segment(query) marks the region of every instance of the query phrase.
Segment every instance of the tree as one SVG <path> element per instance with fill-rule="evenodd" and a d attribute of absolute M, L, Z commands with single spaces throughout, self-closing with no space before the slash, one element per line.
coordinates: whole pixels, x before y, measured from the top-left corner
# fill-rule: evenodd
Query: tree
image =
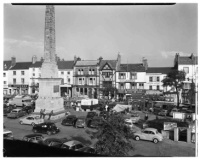
<path fill-rule="evenodd" d="M 179 102 L 180 104 L 179 100 L 180 96 L 179 98 L 179 92 L 183 87 L 183 82 L 185 79 L 185 72 L 183 71 L 174 70 L 170 72 L 169 72 L 166 77 L 167 78 L 165 78 L 162 80 L 163 84 L 164 87 L 171 86 L 169 87 L 174 87 L 175 89 L 175 91 L 177 95 L 177 107 L 179 107 Z"/>
<path fill-rule="evenodd" d="M 98 139 L 97 143 L 95 144 L 95 148 L 97 152 L 97 154 L 112 156 L 128 156 L 128 153 L 133 147 L 130 140 L 132 137 L 132 133 L 129 127 L 125 125 L 124 118 L 120 115 L 112 114 L 99 126 L 98 130 L 94 135 L 94 137 Z"/>
<path fill-rule="evenodd" d="M 104 85 L 104 87 L 102 88 L 100 88 L 101 93 L 102 91 L 103 96 L 109 96 L 110 93 L 111 97 L 114 97 L 117 92 L 117 89 L 111 85 Z"/>

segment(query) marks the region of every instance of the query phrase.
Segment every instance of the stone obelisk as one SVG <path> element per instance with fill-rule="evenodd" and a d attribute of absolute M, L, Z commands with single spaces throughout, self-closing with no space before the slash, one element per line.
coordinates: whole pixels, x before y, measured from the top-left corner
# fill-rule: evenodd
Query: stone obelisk
<path fill-rule="evenodd" d="M 63 98 L 60 97 L 60 90 L 59 86 L 61 83 L 62 78 L 58 78 L 58 68 L 56 60 L 55 51 L 56 53 L 55 38 L 55 13 L 54 6 L 52 5 L 48 5 L 46 6 L 45 19 L 45 23 L 44 44 L 44 60 L 42 64 L 41 71 L 41 78 L 39 78 L 39 95 L 37 101 L 36 99 L 36 104 L 35 113 L 40 113 L 41 110 L 45 110 L 45 114 L 47 114 L 47 115 L 53 111 L 53 115 L 51 117 L 52 120 L 58 119 L 63 117 L 65 115 L 64 111 L 65 113 L 63 102 Z"/>

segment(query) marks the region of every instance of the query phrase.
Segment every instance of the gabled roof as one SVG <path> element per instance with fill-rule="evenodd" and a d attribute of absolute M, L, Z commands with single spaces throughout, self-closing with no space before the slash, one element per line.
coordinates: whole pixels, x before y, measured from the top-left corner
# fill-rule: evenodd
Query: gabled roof
<path fill-rule="evenodd" d="M 117 60 L 101 60 L 100 65 L 100 69 L 101 71 L 107 62 L 109 66 L 114 70 L 115 70 L 117 62 Z"/>
<path fill-rule="evenodd" d="M 147 73 L 158 73 L 167 74 L 171 71 L 176 69 L 173 67 L 149 67 L 146 72 Z"/>
<path fill-rule="evenodd" d="M 145 68 L 142 63 L 138 64 L 120 64 L 120 68 L 119 71 L 122 72 L 145 72 Z"/>
<path fill-rule="evenodd" d="M 74 61 L 59 61 L 57 62 L 58 68 L 59 69 L 73 69 L 74 65 Z"/>
<path fill-rule="evenodd" d="M 191 56 L 187 57 L 179 56 L 178 60 L 178 64 L 181 65 L 181 64 L 184 65 L 191 65 L 198 64 L 198 57 L 196 56 L 194 56 L 193 60 Z"/>
<path fill-rule="evenodd" d="M 4 65 L 3 63 L 4 67 L 3 65 L 3 70 L 8 70 L 11 66 L 11 61 L 4 61 Z"/>
<path fill-rule="evenodd" d="M 99 62 L 99 60 L 80 60 L 82 61 L 77 61 L 76 65 L 74 66 L 97 66 Z"/>
<path fill-rule="evenodd" d="M 11 67 L 10 70 L 22 70 L 29 69 L 30 65 L 31 67 L 32 62 L 18 62 L 14 65 L 16 66 Z"/>

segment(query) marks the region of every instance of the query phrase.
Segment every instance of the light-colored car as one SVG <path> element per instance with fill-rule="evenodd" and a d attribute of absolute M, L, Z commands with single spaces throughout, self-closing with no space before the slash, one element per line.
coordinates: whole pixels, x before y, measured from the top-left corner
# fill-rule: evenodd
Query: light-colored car
<path fill-rule="evenodd" d="M 8 115 L 7 113 L 7 117 L 10 118 L 18 118 L 23 116 L 27 114 L 21 109 L 13 109 Z"/>
<path fill-rule="evenodd" d="M 71 140 L 71 141 L 66 142 L 62 144 L 61 148 L 62 148 L 70 150 L 78 151 L 83 148 L 87 146 L 83 145 L 81 142 L 75 140 Z"/>
<path fill-rule="evenodd" d="M 158 142 L 163 140 L 163 138 L 162 134 L 157 131 L 157 129 L 153 128 L 146 128 L 140 131 L 138 131 L 134 133 L 134 139 L 138 141 L 141 139 L 144 140 L 153 141 L 154 143 L 158 143 Z"/>
<path fill-rule="evenodd" d="M 173 108 L 169 114 L 169 116 L 173 116 L 174 111 L 175 112 L 178 112 L 180 110 L 176 108 Z"/>
<path fill-rule="evenodd" d="M 13 140 L 14 139 L 13 132 L 9 130 L 5 129 L 4 128 L 3 135 L 4 140 L 5 139 L 9 139 Z"/>
<path fill-rule="evenodd" d="M 28 124 L 34 126 L 36 124 L 40 124 L 44 122 L 44 119 L 41 119 L 40 116 L 36 115 L 31 115 L 20 119 L 19 122 L 21 124 Z"/>
<path fill-rule="evenodd" d="M 132 113 L 130 119 L 131 119 L 133 123 L 137 123 L 140 119 L 140 117 L 138 113 Z"/>
<path fill-rule="evenodd" d="M 134 126 L 134 125 L 131 119 L 125 119 L 125 125 L 131 128 L 131 130 Z"/>
<path fill-rule="evenodd" d="M 168 112 L 167 110 L 160 110 L 162 111 L 158 112 L 158 115 L 162 116 L 166 116 Z"/>

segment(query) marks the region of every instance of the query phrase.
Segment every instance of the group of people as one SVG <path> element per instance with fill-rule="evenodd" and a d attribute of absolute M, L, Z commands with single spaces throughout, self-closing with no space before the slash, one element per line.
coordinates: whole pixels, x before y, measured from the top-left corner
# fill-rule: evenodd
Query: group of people
<path fill-rule="evenodd" d="M 40 118 L 41 118 L 45 119 L 46 113 L 45 114 L 45 109 L 41 109 L 40 112 Z M 50 119 L 53 114 L 53 109 L 49 114 L 48 120 L 50 120 Z"/>

